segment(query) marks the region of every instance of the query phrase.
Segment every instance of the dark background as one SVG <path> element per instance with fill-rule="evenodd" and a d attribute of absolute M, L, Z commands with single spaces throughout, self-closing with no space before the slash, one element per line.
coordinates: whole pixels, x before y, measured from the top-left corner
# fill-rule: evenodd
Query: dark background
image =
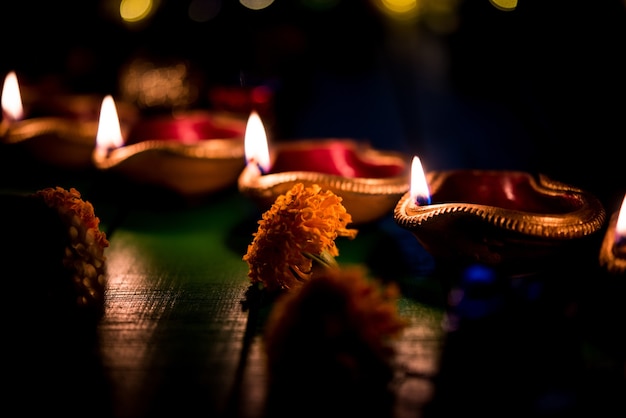
<path fill-rule="evenodd" d="M 57 83 L 70 92 L 117 94 L 120 68 L 139 54 L 157 59 L 186 59 L 194 64 L 206 89 L 214 85 L 250 86 L 267 85 L 273 90 L 275 119 L 270 127 L 274 138 L 284 140 L 306 137 L 351 137 L 370 141 L 375 147 L 396 149 L 419 155 L 426 169 L 473 168 L 521 169 L 545 174 L 595 193 L 607 206 L 609 212 L 617 209 L 626 190 L 622 149 L 626 134 L 626 63 L 626 6 L 623 0 L 519 1 L 516 10 L 507 12 L 496 9 L 488 0 L 459 0 L 451 26 L 438 31 L 424 19 L 401 23 L 393 22 L 369 1 L 339 0 L 331 7 L 315 9 L 305 6 L 306 2 L 279 0 L 263 11 L 248 10 L 235 1 L 223 1 L 215 18 L 201 23 L 188 20 L 188 1 L 161 0 L 161 7 L 142 28 L 128 28 L 112 18 L 105 7 L 112 2 L 72 0 L 68 1 L 4 2 L 0 8 L 0 31 L 3 47 L 0 72 L 16 71 L 21 83 Z M 204 90 L 194 107 L 209 106 Z"/>

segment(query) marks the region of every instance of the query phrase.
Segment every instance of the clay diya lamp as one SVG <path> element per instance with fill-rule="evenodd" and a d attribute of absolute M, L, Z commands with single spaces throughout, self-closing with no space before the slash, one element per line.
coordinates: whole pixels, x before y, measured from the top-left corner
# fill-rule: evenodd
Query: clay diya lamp
<path fill-rule="evenodd" d="M 599 257 L 600 265 L 612 274 L 621 275 L 626 274 L 626 195 L 619 211 L 612 214 L 601 246 Z"/>
<path fill-rule="evenodd" d="M 297 183 L 303 183 L 306 187 L 316 183 L 323 189 L 331 191 L 342 198 L 342 203 L 351 215 L 354 224 L 361 224 L 374 221 L 391 212 L 398 199 L 409 189 L 410 177 L 410 169 L 407 157 L 400 153 L 373 149 L 368 144 L 349 139 L 341 138 L 307 139 L 274 144 L 270 152 L 264 127 L 257 113 L 253 112 L 249 119 L 246 131 L 246 166 L 239 177 L 238 186 L 240 192 L 249 197 L 264 210 L 268 209 L 280 195 L 284 194 Z"/>
<path fill-rule="evenodd" d="M 181 195 L 191 196 L 212 193 L 226 188 L 235 184 L 238 176 L 244 166 L 244 136 L 246 123 L 244 119 L 217 112 L 201 111 L 187 111 L 167 116 L 154 116 L 142 119 L 133 125 L 125 138 L 120 133 L 115 106 L 112 97 L 108 96 L 103 100 L 96 148 L 93 154 L 93 160 L 96 167 L 102 170 L 111 170 L 122 174 L 136 182 L 169 189 Z"/>
<path fill-rule="evenodd" d="M 400 199 L 394 210 L 394 219 L 398 225 L 412 232 L 419 242 L 434 258 L 439 266 L 465 266 L 477 263 L 495 268 L 509 276 L 532 274 L 543 271 L 548 267 L 564 263 L 578 262 L 577 257 L 592 245 L 591 237 L 602 227 L 606 216 L 603 206 L 596 197 L 578 188 L 552 180 L 543 175 L 535 176 L 525 172 L 515 171 L 465 170 L 435 171 L 419 175 L 412 169 L 411 190 Z M 420 184 L 428 185 L 428 190 L 419 190 Z"/>
<path fill-rule="evenodd" d="M 51 165 L 72 170 L 93 167 L 91 156 L 96 144 L 96 134 L 98 127 L 98 114 L 102 97 L 88 94 L 78 95 L 63 94 L 45 95 L 26 89 L 24 104 L 15 72 L 11 72 L 6 77 L 2 94 L 3 119 L 0 125 L 0 142 L 17 147 L 22 147 L 36 159 Z M 120 103 L 120 126 L 125 130 L 138 119 L 138 109 L 127 103 Z"/>

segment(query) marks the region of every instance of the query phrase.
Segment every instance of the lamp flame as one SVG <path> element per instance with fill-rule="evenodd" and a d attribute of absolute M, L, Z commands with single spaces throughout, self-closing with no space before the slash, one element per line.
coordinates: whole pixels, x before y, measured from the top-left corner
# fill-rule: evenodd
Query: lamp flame
<path fill-rule="evenodd" d="M 263 174 L 269 172 L 270 166 L 270 160 L 267 136 L 265 129 L 260 117 L 256 111 L 252 111 L 249 117 L 246 128 L 244 139 L 244 148 L 246 163 L 256 163 Z"/>
<path fill-rule="evenodd" d="M 414 155 L 411 168 L 411 178 L 410 191 L 411 203 L 417 206 L 422 205 L 427 205 L 431 203 L 431 199 L 430 192 L 420 158 Z"/>
<path fill-rule="evenodd" d="M 24 115 L 23 106 L 17 77 L 15 72 L 11 71 L 5 78 L 1 99 L 1 103 L 3 115 L 12 121 L 21 120 Z"/>
<path fill-rule="evenodd" d="M 103 149 L 110 149 L 120 147 L 124 145 L 119 119 L 114 100 L 111 95 L 107 95 L 102 102 L 96 139 L 97 147 Z"/>
<path fill-rule="evenodd" d="M 615 230 L 615 243 L 621 243 L 626 242 L 626 196 L 625 196 L 620 209 L 616 223 Z"/>

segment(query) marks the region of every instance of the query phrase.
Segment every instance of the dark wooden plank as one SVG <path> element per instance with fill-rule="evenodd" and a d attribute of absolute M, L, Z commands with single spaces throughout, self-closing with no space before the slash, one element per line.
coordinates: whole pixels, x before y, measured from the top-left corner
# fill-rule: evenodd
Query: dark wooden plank
<path fill-rule="evenodd" d="M 114 416 L 155 416 L 165 413 L 188 415 L 192 413 L 212 416 L 224 410 L 226 401 L 233 386 L 241 352 L 247 316 L 240 304 L 248 284 L 246 266 L 239 248 L 230 248 L 229 234 L 250 209 L 236 195 L 208 205 L 149 211 L 145 210 L 130 213 L 111 235 L 111 246 L 108 252 L 108 286 L 105 315 L 99 326 L 99 343 L 104 368 L 111 380 Z"/>

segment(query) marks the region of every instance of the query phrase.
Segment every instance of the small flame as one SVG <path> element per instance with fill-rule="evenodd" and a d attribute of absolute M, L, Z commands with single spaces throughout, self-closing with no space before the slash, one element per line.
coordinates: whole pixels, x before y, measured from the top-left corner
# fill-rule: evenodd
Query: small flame
<path fill-rule="evenodd" d="M 623 201 L 621 207 L 617 220 L 615 230 L 615 242 L 622 241 L 626 240 L 626 195 Z"/>
<path fill-rule="evenodd" d="M 13 71 L 8 73 L 5 79 L 2 92 L 1 103 L 3 114 L 12 121 L 17 121 L 23 118 L 24 114 L 20 91 L 16 73 Z"/>
<path fill-rule="evenodd" d="M 244 139 L 244 147 L 246 162 L 249 163 L 253 162 L 257 164 L 259 168 L 263 173 L 267 173 L 270 168 L 270 160 L 268 142 L 265 129 L 260 117 L 256 111 L 252 111 L 249 117 L 246 128 Z"/>
<path fill-rule="evenodd" d="M 117 148 L 124 145 L 120 124 L 114 100 L 111 95 L 107 95 L 103 100 L 100 113 L 99 122 L 96 138 L 97 147 L 103 149 Z"/>
<path fill-rule="evenodd" d="M 414 156 L 412 161 L 411 174 L 410 195 L 412 203 L 418 206 L 422 204 L 431 204 L 431 198 L 429 189 L 423 168 L 419 157 Z"/>

